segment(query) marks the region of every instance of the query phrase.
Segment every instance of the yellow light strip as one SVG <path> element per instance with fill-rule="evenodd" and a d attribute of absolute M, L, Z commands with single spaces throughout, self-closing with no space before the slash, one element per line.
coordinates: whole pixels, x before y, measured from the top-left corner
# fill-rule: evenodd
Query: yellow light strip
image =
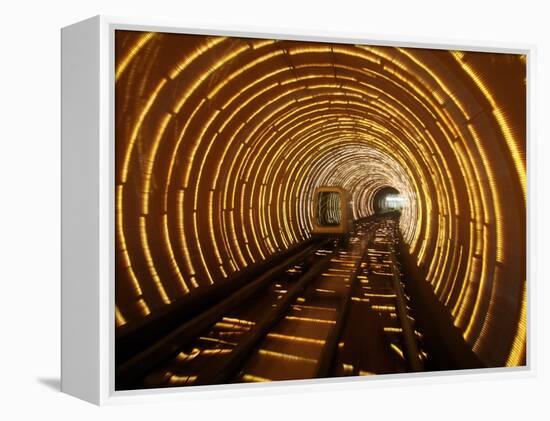
<path fill-rule="evenodd" d="M 135 44 L 131 47 L 126 56 L 120 59 L 119 60 L 117 56 L 117 64 L 115 74 L 115 80 L 118 81 L 118 80 L 124 72 L 132 60 L 141 50 L 147 43 L 153 39 L 157 34 L 153 32 L 146 32 L 139 36 L 139 37 Z"/>

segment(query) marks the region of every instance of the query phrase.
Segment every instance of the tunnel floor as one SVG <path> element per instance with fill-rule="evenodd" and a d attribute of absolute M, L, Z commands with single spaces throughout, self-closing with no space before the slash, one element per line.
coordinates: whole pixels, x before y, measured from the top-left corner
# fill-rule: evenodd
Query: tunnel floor
<path fill-rule="evenodd" d="M 356 223 L 354 233 L 338 237 L 319 237 L 300 259 L 291 261 L 286 269 L 247 297 L 227 306 L 225 311 L 210 315 L 210 325 L 191 340 L 176 347 L 177 340 L 166 350 L 164 358 L 156 358 L 157 364 L 148 362 L 147 355 L 133 360 L 147 368 L 142 370 L 142 375 L 120 387 L 130 389 L 317 378 L 398 373 L 421 370 L 427 354 L 423 349 L 422 334 L 415 326 L 413 307 L 405 291 L 397 255 L 398 231 L 398 215 L 391 214 L 367 218 Z"/>

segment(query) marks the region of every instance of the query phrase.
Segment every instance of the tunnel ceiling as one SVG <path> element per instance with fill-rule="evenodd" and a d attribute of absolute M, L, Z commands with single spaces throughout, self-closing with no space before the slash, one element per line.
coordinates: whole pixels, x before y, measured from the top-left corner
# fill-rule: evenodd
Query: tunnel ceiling
<path fill-rule="evenodd" d="M 188 295 L 228 278 L 234 273 L 311 236 L 313 190 L 319 186 L 342 186 L 351 193 L 355 219 L 372 214 L 374 194 L 385 186 L 397 189 L 407 201 L 400 224 L 409 251 L 470 345 L 487 365 L 518 365 L 525 356 L 525 57 L 517 55 L 320 43 L 116 31 L 116 169 L 117 327 L 137 324 Z"/>

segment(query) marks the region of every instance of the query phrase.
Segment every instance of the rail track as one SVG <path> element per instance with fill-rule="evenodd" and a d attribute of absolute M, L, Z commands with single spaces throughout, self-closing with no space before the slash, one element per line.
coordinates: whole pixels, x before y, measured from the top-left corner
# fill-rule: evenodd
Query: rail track
<path fill-rule="evenodd" d="M 401 277 L 396 248 L 398 237 L 398 216 L 392 214 L 367 218 L 356 223 L 354 232 L 345 236 L 319 237 L 305 247 L 204 311 L 185 321 L 162 339 L 117 366 L 117 390 L 179 386 L 300 379 L 335 376 L 368 375 L 422 370 L 426 355 L 422 348 L 422 334 L 415 328 L 414 317 Z"/>

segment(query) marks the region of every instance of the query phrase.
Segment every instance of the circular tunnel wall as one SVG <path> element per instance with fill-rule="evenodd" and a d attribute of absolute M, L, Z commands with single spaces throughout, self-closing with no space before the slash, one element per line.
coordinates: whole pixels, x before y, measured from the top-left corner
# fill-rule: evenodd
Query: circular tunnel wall
<path fill-rule="evenodd" d="M 465 339 L 488 366 L 519 365 L 525 361 L 525 58 L 517 55 L 220 37 L 116 31 L 115 143 L 116 147 L 116 324 L 125 329 L 174 304 L 179 298 L 196 292 L 311 236 L 313 191 L 320 186 L 341 186 L 350 192 L 354 219 L 374 214 L 374 195 L 387 185 L 398 190 L 406 202 L 399 222 L 405 243 L 441 303 L 445 305 Z"/>

